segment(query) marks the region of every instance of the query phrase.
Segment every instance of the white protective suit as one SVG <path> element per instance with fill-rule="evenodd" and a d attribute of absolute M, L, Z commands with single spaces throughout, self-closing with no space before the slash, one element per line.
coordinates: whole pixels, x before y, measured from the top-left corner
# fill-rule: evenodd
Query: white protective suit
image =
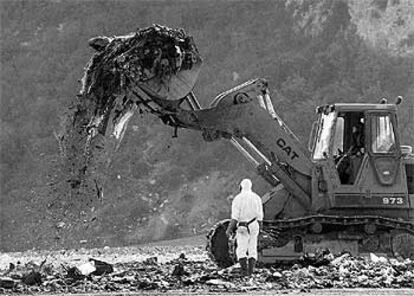
<path fill-rule="evenodd" d="M 257 261 L 257 243 L 259 231 L 259 225 L 258 221 L 263 221 L 263 209 L 261 197 L 252 191 L 252 182 L 248 179 L 244 179 L 241 183 L 241 192 L 233 199 L 232 205 L 231 218 L 238 221 L 238 225 L 236 234 L 237 246 L 236 254 L 238 259 L 243 258 L 253 258 Z M 255 218 L 257 219 L 248 225 L 248 227 L 239 226 L 240 222 L 248 222 Z"/>

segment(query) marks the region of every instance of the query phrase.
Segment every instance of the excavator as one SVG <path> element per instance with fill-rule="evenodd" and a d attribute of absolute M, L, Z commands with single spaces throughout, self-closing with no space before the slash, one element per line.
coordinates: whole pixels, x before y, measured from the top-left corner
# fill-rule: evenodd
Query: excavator
<path fill-rule="evenodd" d="M 194 95 L 190 93 L 186 98 L 192 109 L 170 108 L 168 103 L 161 107 L 172 111 L 164 122 L 176 127 L 200 130 L 206 142 L 226 138 L 255 168 L 257 173 L 272 185 L 273 189 L 262 197 L 264 208 L 264 225 L 259 247 L 259 261 L 266 263 L 295 260 L 307 253 L 314 253 L 322 249 L 328 249 L 333 253 L 349 252 L 356 255 L 370 252 L 391 255 L 413 256 L 414 212 L 414 157 L 411 146 L 400 146 L 396 113 L 399 100 L 393 105 L 384 100 L 377 104 L 338 103 L 317 107 L 317 119 L 313 125 L 307 150 L 275 111 L 265 79 L 256 79 L 247 82 L 217 96 L 207 108 L 199 108 Z M 225 233 L 229 220 L 218 223 L 208 236 L 209 241 L 208 248 L 215 262 L 222 267 L 234 264 L 234 251 L 229 247 Z M 360 148 L 354 142 L 357 126 L 362 126 L 363 142 Z"/>
<path fill-rule="evenodd" d="M 106 130 L 112 124 L 112 137 L 118 137 L 131 115 L 139 106 L 159 117 L 163 123 L 177 129 L 182 128 L 200 131 L 205 141 L 225 140 L 244 156 L 258 174 L 272 185 L 272 189 L 262 196 L 264 211 L 263 229 L 259 239 L 259 261 L 266 264 L 295 260 L 306 254 L 327 248 L 333 253 L 349 252 L 354 255 L 369 253 L 414 257 L 414 157 L 411 146 L 401 145 L 397 117 L 397 107 L 403 100 L 399 96 L 394 103 L 384 98 L 377 103 L 339 103 L 323 105 L 316 108 L 316 119 L 312 126 L 308 144 L 304 145 L 289 128 L 274 108 L 267 81 L 261 78 L 251 80 L 222 93 L 213 99 L 209 106 L 202 108 L 193 91 L 202 61 L 194 44 L 182 36 L 166 50 L 167 54 L 160 54 L 159 45 L 155 62 L 165 66 L 170 65 L 173 71 L 156 72 L 153 66 L 146 78 L 140 80 L 123 70 L 119 85 L 122 85 L 122 96 L 117 85 L 115 96 L 98 78 L 107 76 L 109 59 L 101 58 L 113 54 L 118 64 L 134 55 L 132 47 L 145 48 L 144 35 L 161 34 L 172 36 L 168 28 L 157 25 L 132 35 L 109 39 L 94 39 L 90 45 L 99 52 L 92 60 L 85 75 L 82 99 L 102 97 L 102 92 L 113 99 L 110 105 L 100 102 L 100 112 L 95 112 L 88 127 L 90 136 L 105 132 L 100 123 L 104 121 Z M 235 263 L 234 247 L 225 234 L 229 220 L 218 222 L 208 235 L 207 248 L 212 259 L 221 267 L 228 267 Z M 118 69 L 131 69 L 136 63 Z M 119 50 L 121 45 L 128 45 L 125 50 Z M 184 68 L 184 61 L 190 61 Z"/>

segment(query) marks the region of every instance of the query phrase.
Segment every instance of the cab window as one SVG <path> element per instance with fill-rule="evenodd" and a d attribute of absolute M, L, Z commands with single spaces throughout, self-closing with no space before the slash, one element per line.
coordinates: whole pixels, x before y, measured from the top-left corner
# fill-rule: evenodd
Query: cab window
<path fill-rule="evenodd" d="M 336 155 L 341 152 L 344 151 L 344 117 L 338 117 L 337 120 L 333 145 L 333 154 Z"/>
<path fill-rule="evenodd" d="M 313 155 L 313 159 L 318 160 L 327 158 L 329 151 L 329 145 L 332 133 L 332 128 L 334 123 L 335 115 L 334 111 L 327 114 L 322 114 L 320 122 L 320 126 L 317 133 L 316 143 Z"/>
<path fill-rule="evenodd" d="M 379 115 L 371 117 L 371 133 L 372 137 L 371 142 L 371 148 L 373 153 L 385 154 L 394 153 L 396 150 L 395 138 L 393 126 L 392 122 L 389 115 Z"/>

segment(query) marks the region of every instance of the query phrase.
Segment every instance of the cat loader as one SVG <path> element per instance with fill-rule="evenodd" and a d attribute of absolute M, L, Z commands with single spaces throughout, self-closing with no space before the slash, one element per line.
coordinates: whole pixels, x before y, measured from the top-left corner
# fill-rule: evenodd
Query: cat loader
<path fill-rule="evenodd" d="M 392 103 L 383 100 L 377 104 L 339 103 L 316 107 L 317 119 L 313 124 L 307 148 L 303 145 L 275 111 L 265 79 L 256 79 L 234 88 L 218 96 L 208 108 L 199 108 L 194 95 L 190 93 L 186 100 L 195 109 L 187 110 L 178 108 L 169 113 L 165 122 L 175 127 L 196 129 L 202 132 L 205 141 L 224 139 L 231 143 L 252 165 L 260 175 L 272 185 L 273 189 L 262 197 L 264 209 L 264 227 L 259 243 L 259 261 L 266 263 L 295 260 L 307 253 L 313 253 L 326 248 L 333 253 L 349 252 L 354 255 L 373 253 L 391 255 L 414 256 L 414 182 L 414 157 L 411 146 L 401 145 L 398 131 L 397 108 L 401 98 Z M 229 221 L 221 221 L 210 233 L 208 248 L 213 259 L 223 268 L 234 263 L 234 250 L 230 250 L 225 232 Z M 167 104 L 162 108 L 169 109 Z"/>

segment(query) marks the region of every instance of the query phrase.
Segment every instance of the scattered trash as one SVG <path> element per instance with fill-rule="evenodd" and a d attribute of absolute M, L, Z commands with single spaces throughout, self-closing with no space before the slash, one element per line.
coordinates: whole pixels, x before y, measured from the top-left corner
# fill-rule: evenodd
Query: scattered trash
<path fill-rule="evenodd" d="M 184 260 L 186 260 L 186 257 L 184 253 L 181 253 L 179 257 L 179 259 Z"/>
<path fill-rule="evenodd" d="M 9 272 L 14 270 L 15 269 L 15 265 L 13 263 L 9 263 L 9 271 L 8 269 Z"/>
<path fill-rule="evenodd" d="M 287 290 L 308 291 L 312 289 L 320 289 L 333 288 L 337 289 L 350 288 L 414 288 L 414 261 L 409 259 L 387 258 L 372 254 L 367 257 L 354 257 L 349 254 L 343 254 L 335 257 L 330 253 L 326 251 L 318 253 L 307 254 L 300 263 L 293 265 L 285 265 L 263 266 L 257 268 L 255 274 L 248 278 L 240 276 L 240 268 L 238 264 L 221 270 L 206 256 L 201 260 L 194 260 L 179 252 L 171 254 L 171 261 L 165 261 L 156 256 L 148 257 L 146 260 L 112 264 L 92 258 L 88 261 L 68 268 L 63 265 L 37 264 L 33 261 L 23 264 L 5 265 L 4 272 L 0 274 L 0 294 L 20 293 L 27 294 L 32 292 L 41 293 L 71 293 L 127 291 L 134 292 L 151 290 L 163 292 L 168 291 L 179 291 L 183 293 L 196 291 L 213 292 L 248 292 L 254 290 L 266 291 L 271 290 Z M 156 249 L 152 254 L 165 252 L 161 249 Z"/>
<path fill-rule="evenodd" d="M 232 289 L 236 288 L 236 285 L 230 282 L 218 279 L 213 279 L 206 281 L 207 286 L 208 285 L 212 285 L 221 286 L 228 289 Z"/>
<path fill-rule="evenodd" d="M 42 284 L 42 278 L 40 273 L 35 271 L 33 271 L 27 274 L 22 277 L 22 282 L 27 285 L 38 285 Z"/>
<path fill-rule="evenodd" d="M 370 258 L 372 262 L 377 263 L 387 263 L 388 261 L 388 259 L 384 257 L 380 257 L 372 253 L 370 253 Z"/>
<path fill-rule="evenodd" d="M 158 258 L 156 257 L 151 257 L 147 258 L 144 262 L 144 264 L 151 265 L 156 265 L 158 262 Z"/>
<path fill-rule="evenodd" d="M 174 269 L 172 273 L 173 276 L 177 276 L 179 277 L 183 276 L 188 275 L 188 272 L 185 271 L 184 268 L 183 264 L 180 263 L 178 264 L 174 267 Z"/>
<path fill-rule="evenodd" d="M 346 258 L 350 257 L 350 254 L 348 253 L 346 253 L 342 255 L 336 258 L 335 258 L 331 261 L 331 265 L 337 266 L 339 265 L 346 260 Z"/>
<path fill-rule="evenodd" d="M 301 260 L 301 264 L 307 266 L 311 265 L 317 267 L 325 265 L 328 265 L 334 258 L 332 254 L 331 254 L 329 250 L 322 250 L 322 251 L 314 253 L 309 253 L 305 254 Z"/>
<path fill-rule="evenodd" d="M 15 287 L 16 283 L 12 278 L 4 277 L 0 277 L 0 288 L 9 289 L 11 289 Z"/>
<path fill-rule="evenodd" d="M 66 270 L 67 272 L 66 277 L 70 279 L 77 280 L 83 279 L 84 277 L 84 276 L 81 271 L 78 268 L 74 267 L 73 267 Z"/>
<path fill-rule="evenodd" d="M 99 275 L 109 274 L 113 272 L 114 270 L 111 264 L 98 260 L 92 258 L 91 257 L 90 262 L 93 262 L 95 269 L 91 274 L 94 275 L 101 276 Z"/>
<path fill-rule="evenodd" d="M 96 269 L 96 268 L 93 262 L 88 262 L 76 267 L 83 276 L 87 276 L 94 272 Z"/>

